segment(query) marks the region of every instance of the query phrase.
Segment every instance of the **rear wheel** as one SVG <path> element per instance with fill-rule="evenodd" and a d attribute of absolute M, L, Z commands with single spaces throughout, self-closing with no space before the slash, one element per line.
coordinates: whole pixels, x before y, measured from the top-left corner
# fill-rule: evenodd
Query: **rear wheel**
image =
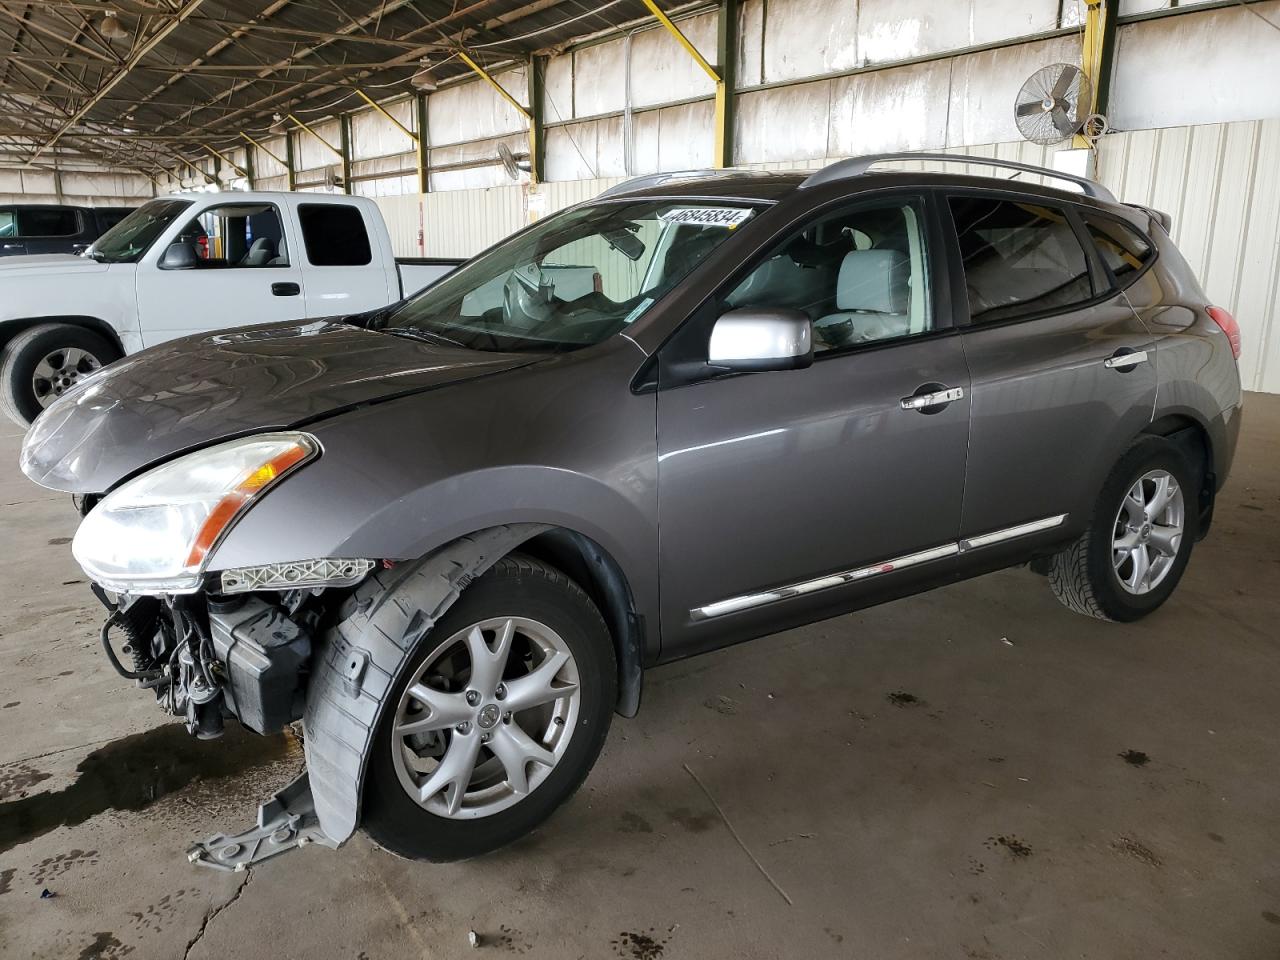
<path fill-rule="evenodd" d="M 1193 470 L 1176 446 L 1161 438 L 1153 437 L 1138 439 L 1117 462 L 1102 489 L 1089 528 L 1076 542 L 1050 560 L 1049 583 L 1060 601 L 1074 611 L 1105 620 L 1134 621 L 1153 611 L 1169 597 L 1183 574 L 1196 538 L 1198 484 Z"/>
<path fill-rule="evenodd" d="M 70 324 L 43 324 L 24 331 L 11 339 L 0 358 L 0 406 L 9 418 L 25 428 L 39 413 L 82 379 L 121 356 L 119 350 L 104 337 L 88 329 Z"/>
<path fill-rule="evenodd" d="M 406 857 L 438 861 L 464 859 L 491 851 L 532 831 L 577 789 L 597 757 L 608 729 L 616 696 L 616 672 L 611 641 L 600 614 L 583 591 L 557 569 L 518 554 L 504 558 L 468 588 L 426 636 L 391 693 L 374 742 L 365 794 L 363 828 L 381 846 Z M 413 597 L 395 598 L 412 616 Z"/>

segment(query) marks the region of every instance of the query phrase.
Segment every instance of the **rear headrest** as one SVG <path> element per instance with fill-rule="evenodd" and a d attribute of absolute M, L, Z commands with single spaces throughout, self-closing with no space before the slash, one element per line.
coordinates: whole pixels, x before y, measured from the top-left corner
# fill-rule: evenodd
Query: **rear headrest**
<path fill-rule="evenodd" d="M 836 303 L 837 309 L 899 314 L 907 312 L 909 295 L 909 258 L 900 251 L 884 249 L 856 250 L 846 254 L 840 268 L 837 284 Z"/>

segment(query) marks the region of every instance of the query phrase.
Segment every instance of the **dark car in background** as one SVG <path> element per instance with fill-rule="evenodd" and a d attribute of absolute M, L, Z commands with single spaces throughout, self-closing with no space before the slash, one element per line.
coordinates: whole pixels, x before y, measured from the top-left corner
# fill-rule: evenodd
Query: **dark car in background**
<path fill-rule="evenodd" d="M 79 254 L 105 232 L 132 212 L 131 207 L 101 207 L 93 208 L 65 205 L 9 204 L 0 206 L 0 256 L 36 254 Z"/>
<path fill-rule="evenodd" d="M 1210 304 L 1157 212 L 1121 203 L 1094 182 L 1020 164 L 951 155 L 924 160 L 1014 168 L 1024 180 L 871 169 L 904 156 L 851 158 L 814 173 L 713 172 L 644 177 L 540 221 L 399 304 L 353 316 L 201 334 L 147 349 L 78 384 L 36 419 L 21 454 L 24 473 L 43 486 L 79 495 L 84 515 L 72 551 L 110 610 L 102 641 L 117 670 L 147 687 L 199 737 L 217 737 L 227 716 L 262 734 L 303 717 L 308 774 L 260 813 L 258 829 L 193 849 L 192 859 L 237 868 L 303 839 L 338 844 L 360 826 L 393 852 L 437 861 L 475 856 L 530 832 L 577 788 L 596 759 L 614 713 L 635 714 L 645 668 L 1016 565 L 1029 564 L 1071 611 L 1121 623 L 1153 614 L 1174 592 L 1231 466 L 1240 422 L 1239 329 L 1229 313 Z M 1078 193 L 1030 182 L 1025 175 L 1072 180 Z"/>

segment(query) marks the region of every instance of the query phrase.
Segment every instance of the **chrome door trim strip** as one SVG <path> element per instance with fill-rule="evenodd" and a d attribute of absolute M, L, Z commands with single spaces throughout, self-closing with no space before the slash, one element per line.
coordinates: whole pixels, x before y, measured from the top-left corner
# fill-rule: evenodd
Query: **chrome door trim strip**
<path fill-rule="evenodd" d="M 959 543 L 961 552 L 987 546 L 1061 526 L 1067 519 L 1068 514 L 1061 514 L 972 537 L 963 539 Z"/>
<path fill-rule="evenodd" d="M 764 591 L 730 598 L 693 609 L 689 612 L 692 620 L 697 622 L 751 609 L 794 597 L 801 596 L 940 559 L 956 556 L 968 550 L 976 549 L 1056 527 L 1064 523 L 1068 515 L 1062 514 L 927 549 L 886 561 Z"/>

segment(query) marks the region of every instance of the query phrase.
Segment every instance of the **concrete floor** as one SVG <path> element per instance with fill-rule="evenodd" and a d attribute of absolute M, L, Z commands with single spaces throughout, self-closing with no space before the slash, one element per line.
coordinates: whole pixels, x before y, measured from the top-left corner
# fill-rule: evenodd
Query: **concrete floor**
<path fill-rule="evenodd" d="M 190 867 L 181 854 L 190 840 L 250 823 L 255 802 L 289 779 L 300 763 L 295 743 L 244 736 L 197 744 L 110 671 L 96 644 L 100 613 L 66 547 L 77 521 L 65 497 L 45 495 L 16 472 L 17 436 L 0 437 L 0 957 L 11 958 L 394 958 L 519 954 L 532 958 L 868 957 L 873 958 L 1275 958 L 1280 950 L 1280 694 L 1280 397 L 1255 395 L 1212 538 L 1199 546 L 1179 591 L 1165 608 L 1138 626 L 1108 626 L 1066 612 L 1036 575 L 1015 570 L 657 670 L 649 676 L 640 718 L 616 723 L 602 759 L 579 795 L 532 839 L 481 861 L 445 867 L 398 862 L 358 836 L 339 852 L 306 848 L 236 877 Z M 481 953 L 467 947 L 468 929 L 481 933 Z"/>

